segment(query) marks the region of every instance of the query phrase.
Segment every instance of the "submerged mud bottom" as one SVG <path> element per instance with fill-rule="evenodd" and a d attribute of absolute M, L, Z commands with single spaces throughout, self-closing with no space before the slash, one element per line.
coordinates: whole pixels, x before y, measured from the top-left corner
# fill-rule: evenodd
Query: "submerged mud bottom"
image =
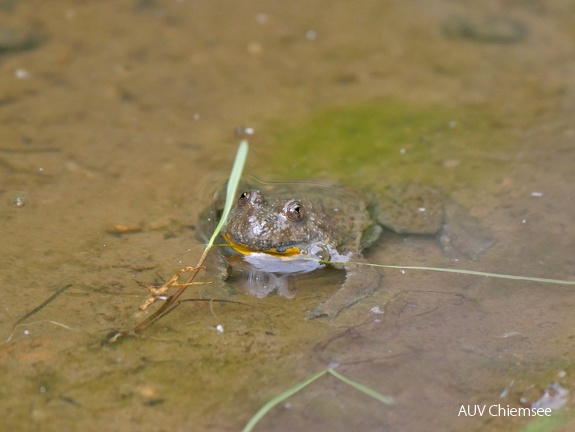
<path fill-rule="evenodd" d="M 20 29 L 25 41 L 31 31 L 51 37 L 31 50 L 3 52 L 0 115 L 4 124 L 0 154 L 0 233 L 2 325 L 0 351 L 2 430 L 239 431 L 266 402 L 327 366 L 397 401 L 390 408 L 326 375 L 267 414 L 254 430 L 409 431 L 466 431 L 575 430 L 572 401 L 575 384 L 575 291 L 568 286 L 406 269 L 385 269 L 377 290 L 330 321 L 306 319 L 306 312 L 332 297 L 345 281 L 346 272 L 331 268 L 295 277 L 295 299 L 271 294 L 262 299 L 241 290 L 243 274 L 222 283 L 214 254 L 197 279 L 213 283 L 188 287 L 180 305 L 137 337 L 123 338 L 119 344 L 101 344 L 108 331 L 137 324 L 159 307 L 138 311 L 149 290 L 136 284 L 166 281 L 178 269 L 197 262 L 205 246 L 194 242 L 203 178 L 222 170 L 227 174 L 237 143 L 231 128 L 247 124 L 255 130 L 249 162 L 253 174 L 269 179 L 326 178 L 360 190 L 411 181 L 441 187 L 491 231 L 497 241 L 475 261 L 443 256 L 434 241 L 388 235 L 366 255 L 373 264 L 446 267 L 556 279 L 574 279 L 575 220 L 574 81 L 567 71 L 575 69 L 572 1 L 474 2 L 438 1 L 430 9 L 425 2 L 205 2 L 117 0 L 113 3 L 1 0 L 2 26 Z M 457 416 L 463 405 L 526 407 L 545 398 L 560 398 L 568 390 L 568 404 L 554 412 L 546 426 L 525 417 Z M 263 287 L 291 285 L 291 277 L 255 275 Z M 67 284 L 73 285 L 32 315 L 26 315 Z M 464 17 L 450 35 L 444 27 L 453 17 Z M 321 20 L 300 12 L 310 8 L 321 12 Z M 517 37 L 515 21 L 525 27 L 525 37 Z M 107 231 L 110 224 L 128 229 L 122 233 Z M 492 25 L 492 15 L 509 17 Z M 453 234 L 448 245 L 458 250 Z"/>

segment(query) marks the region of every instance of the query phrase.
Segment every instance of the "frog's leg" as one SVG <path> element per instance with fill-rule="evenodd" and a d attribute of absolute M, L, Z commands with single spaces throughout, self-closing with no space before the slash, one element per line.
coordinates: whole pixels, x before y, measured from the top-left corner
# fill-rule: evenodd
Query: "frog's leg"
<path fill-rule="evenodd" d="M 444 203 L 440 192 L 435 189 L 415 184 L 400 184 L 387 187 L 384 192 L 377 196 L 371 208 L 372 215 L 380 224 L 398 233 L 417 234 L 436 234 L 443 224 L 444 216 Z"/>
<path fill-rule="evenodd" d="M 371 294 L 378 288 L 381 277 L 380 273 L 372 266 L 368 265 L 360 265 L 364 258 L 352 257 L 352 260 L 360 263 L 356 264 L 345 264 L 346 276 L 346 280 L 342 286 L 333 296 L 310 311 L 308 317 L 312 319 L 325 316 L 330 319 L 335 318 L 339 312 Z"/>
<path fill-rule="evenodd" d="M 478 255 L 487 249 L 494 243 L 493 239 L 477 220 L 459 205 L 448 198 L 443 197 L 441 193 L 435 189 L 415 184 L 401 184 L 388 187 L 382 195 L 378 197 L 371 209 L 372 213 L 378 222 L 398 233 L 415 234 L 435 234 L 439 232 L 439 237 L 444 254 L 451 257 L 463 256 L 470 259 L 477 259 Z"/>
<path fill-rule="evenodd" d="M 456 203 L 448 200 L 445 205 L 445 221 L 440 232 L 440 241 L 443 252 L 448 256 L 456 257 L 461 254 L 466 257 L 473 260 L 477 259 L 480 254 L 492 246 L 494 240 L 486 229 L 482 227 L 480 223 L 465 210 Z"/>

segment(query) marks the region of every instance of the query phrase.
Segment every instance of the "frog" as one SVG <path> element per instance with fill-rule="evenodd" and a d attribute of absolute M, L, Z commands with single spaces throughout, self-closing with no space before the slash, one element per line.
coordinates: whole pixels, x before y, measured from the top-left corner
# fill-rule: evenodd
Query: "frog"
<path fill-rule="evenodd" d="M 445 252 L 451 254 L 457 253 L 474 260 L 492 244 L 493 240 L 461 207 L 445 197 L 438 189 L 409 183 L 389 186 L 378 194 L 359 192 L 336 185 L 313 182 L 263 183 L 240 183 L 237 196 L 220 235 L 223 244 L 222 255 L 228 265 L 224 275 L 225 279 L 232 262 L 249 269 L 249 282 L 253 288 L 252 293 L 262 297 L 274 290 L 287 297 L 291 296 L 288 282 L 295 275 L 313 272 L 328 265 L 345 270 L 346 276 L 342 286 L 330 297 L 309 311 L 308 319 L 324 318 L 333 319 L 343 310 L 371 295 L 380 285 L 382 274 L 365 260 L 364 252 L 378 241 L 386 229 L 401 234 L 437 235 Z M 224 189 L 215 194 L 209 211 L 204 213 L 200 231 L 206 235 L 222 215 Z"/>

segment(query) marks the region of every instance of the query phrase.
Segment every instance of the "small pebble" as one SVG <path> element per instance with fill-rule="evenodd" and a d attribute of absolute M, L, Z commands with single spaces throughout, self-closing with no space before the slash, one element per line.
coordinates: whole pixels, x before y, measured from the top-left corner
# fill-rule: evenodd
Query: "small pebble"
<path fill-rule="evenodd" d="M 268 19 L 268 15 L 264 13 L 258 13 L 256 16 L 256 20 L 258 23 L 263 25 L 263 24 L 267 23 Z"/>
<path fill-rule="evenodd" d="M 315 30 L 308 30 L 305 35 L 305 36 L 308 41 L 312 41 L 316 40 L 317 36 L 317 34 Z"/>
<path fill-rule="evenodd" d="M 236 127 L 234 130 L 235 135 L 239 137 L 242 137 L 254 135 L 255 131 L 252 127 Z"/>
<path fill-rule="evenodd" d="M 262 44 L 258 42 L 252 42 L 248 44 L 247 49 L 248 53 L 253 56 L 257 56 L 261 54 L 263 50 Z"/>
<path fill-rule="evenodd" d="M 15 75 L 17 79 L 26 79 L 30 77 L 30 76 L 29 72 L 24 69 L 18 69 L 15 71 Z"/>

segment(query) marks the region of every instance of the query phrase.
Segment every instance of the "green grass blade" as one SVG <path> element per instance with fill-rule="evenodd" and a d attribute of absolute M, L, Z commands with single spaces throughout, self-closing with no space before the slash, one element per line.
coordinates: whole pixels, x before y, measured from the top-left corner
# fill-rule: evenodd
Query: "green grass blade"
<path fill-rule="evenodd" d="M 383 403 L 391 406 L 394 402 L 393 397 L 385 396 L 370 388 L 362 384 L 356 382 L 348 378 L 334 370 L 330 368 L 328 372 L 335 377 L 345 383 L 359 391 Z"/>
<path fill-rule="evenodd" d="M 350 261 L 344 262 L 318 260 L 310 257 L 309 260 L 316 260 L 324 264 L 332 265 L 335 264 L 354 264 L 362 266 L 367 266 L 396 269 L 430 271 L 452 273 L 505 279 L 524 281 L 529 282 L 546 283 L 568 285 L 575 285 L 575 280 L 567 280 L 546 278 L 542 278 L 486 272 L 469 270 L 463 269 L 443 268 L 420 266 L 411 266 L 389 265 Z"/>
<path fill-rule="evenodd" d="M 392 405 L 394 402 L 393 398 L 385 396 L 370 388 L 354 381 L 342 375 L 334 370 L 335 369 L 328 368 L 317 373 L 299 383 L 278 395 L 265 404 L 250 420 L 243 429 L 242 432 L 251 432 L 255 426 L 269 411 L 313 382 L 327 373 L 329 373 L 346 384 L 367 395 L 387 405 Z"/>
<path fill-rule="evenodd" d="M 575 281 L 555 279 L 522 276 L 484 272 L 461 269 L 441 268 L 418 266 L 403 266 L 387 265 L 367 264 L 374 266 L 399 269 L 426 270 L 430 271 L 445 272 L 463 274 L 481 276 L 505 279 L 517 280 L 535 282 L 571 285 L 575 285 Z"/>
<path fill-rule="evenodd" d="M 236 196 L 237 189 L 247 157 L 249 146 L 247 140 L 242 140 L 239 146 L 230 175 L 227 186 L 225 203 L 223 213 L 206 247 L 206 250 L 211 248 L 216 238 L 226 221 Z"/>
<path fill-rule="evenodd" d="M 257 423 L 273 408 L 304 388 L 305 387 L 327 373 L 330 369 L 326 369 L 319 372 L 299 383 L 273 398 L 262 407 L 250 420 L 243 429 L 242 432 L 251 432 Z"/>

